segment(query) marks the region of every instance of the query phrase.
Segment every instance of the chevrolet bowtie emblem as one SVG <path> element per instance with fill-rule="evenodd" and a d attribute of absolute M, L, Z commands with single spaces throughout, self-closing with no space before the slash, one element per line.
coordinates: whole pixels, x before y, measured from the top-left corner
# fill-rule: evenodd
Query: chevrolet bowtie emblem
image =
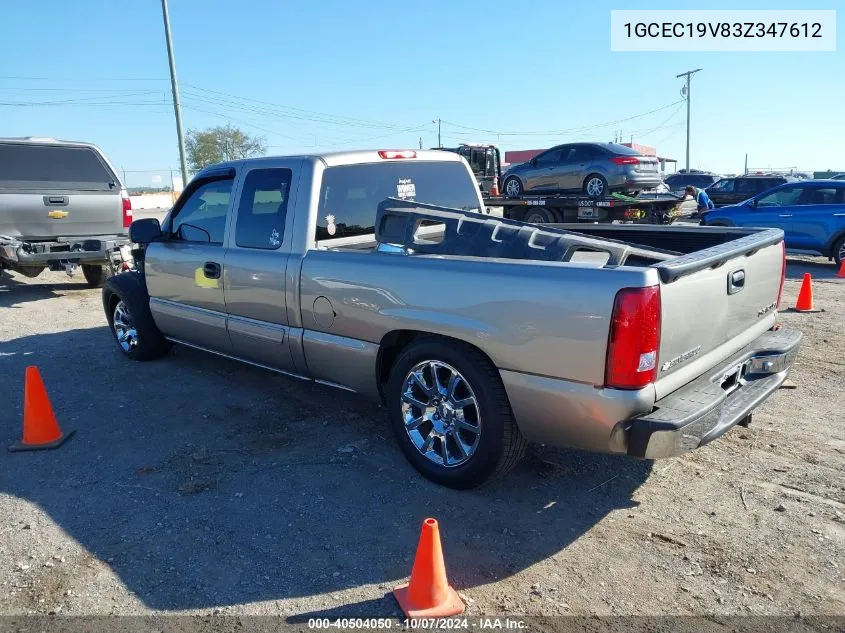
<path fill-rule="evenodd" d="M 68 216 L 70 214 L 66 211 L 55 209 L 57 210 L 52 210 L 48 213 L 48 217 L 55 219 L 62 219 Z"/>

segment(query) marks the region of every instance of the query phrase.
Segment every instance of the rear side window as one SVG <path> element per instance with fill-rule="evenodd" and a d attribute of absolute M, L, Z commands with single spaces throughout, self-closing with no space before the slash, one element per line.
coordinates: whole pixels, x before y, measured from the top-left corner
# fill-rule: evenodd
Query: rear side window
<path fill-rule="evenodd" d="M 22 189 L 28 188 L 97 190 L 108 191 L 114 189 L 116 184 L 116 178 L 94 149 L 87 147 L 7 143 L 0 143 L 0 187 Z"/>
<path fill-rule="evenodd" d="M 573 155 L 572 160 L 577 161 L 583 161 L 597 159 L 605 155 L 605 152 L 596 146 L 586 145 L 576 147 Z"/>
<path fill-rule="evenodd" d="M 322 182 L 315 239 L 320 240 L 373 234 L 377 208 L 381 202 L 390 197 L 470 211 L 479 211 L 479 198 L 474 181 L 460 162 L 417 162 L 413 160 L 393 161 L 331 167 L 325 170 Z"/>
<path fill-rule="evenodd" d="M 607 144 L 607 149 L 613 153 L 619 155 L 624 155 L 637 156 L 641 154 L 639 151 L 627 146 L 619 144 L 613 143 Z"/>
<path fill-rule="evenodd" d="M 249 172 L 245 180 L 238 210 L 236 228 L 236 244 L 240 247 L 271 250 L 275 250 L 281 245 L 284 233 L 292 173 L 290 169 L 276 168 L 272 169 L 256 169 Z"/>
<path fill-rule="evenodd" d="M 746 194 L 750 196 L 768 188 L 768 187 L 761 188 L 762 179 L 741 178 L 736 181 L 736 192 L 740 194 Z"/>

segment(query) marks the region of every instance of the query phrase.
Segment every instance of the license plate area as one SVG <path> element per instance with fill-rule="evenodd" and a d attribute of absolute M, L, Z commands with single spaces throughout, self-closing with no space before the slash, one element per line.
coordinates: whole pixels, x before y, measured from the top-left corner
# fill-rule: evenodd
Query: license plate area
<path fill-rule="evenodd" d="M 597 219 L 599 216 L 598 209 L 592 208 L 578 208 L 578 219 Z"/>

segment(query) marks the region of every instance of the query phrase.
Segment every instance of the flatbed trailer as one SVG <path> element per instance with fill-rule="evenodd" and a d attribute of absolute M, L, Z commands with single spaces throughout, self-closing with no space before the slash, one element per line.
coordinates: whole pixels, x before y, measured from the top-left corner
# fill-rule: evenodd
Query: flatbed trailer
<path fill-rule="evenodd" d="M 594 199 L 580 194 L 537 196 L 528 195 L 517 198 L 509 198 L 501 196 L 485 196 L 484 200 L 486 207 L 501 207 L 505 218 L 533 223 L 563 223 L 578 222 L 601 223 L 624 222 L 643 224 L 669 224 L 679 212 L 683 199 L 670 194 L 655 194 L 633 197 L 616 194 L 600 199 Z"/>

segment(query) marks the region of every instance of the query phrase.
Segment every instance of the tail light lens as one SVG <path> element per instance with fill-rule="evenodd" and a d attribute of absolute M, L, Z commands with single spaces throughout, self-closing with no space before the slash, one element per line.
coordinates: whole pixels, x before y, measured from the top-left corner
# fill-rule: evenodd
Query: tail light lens
<path fill-rule="evenodd" d="M 605 383 L 607 387 L 622 389 L 638 389 L 656 380 L 660 334 L 661 306 L 659 285 L 642 288 L 625 288 L 619 291 L 615 298 L 610 327 L 607 355 Z"/>
<path fill-rule="evenodd" d="M 132 206 L 130 196 L 126 190 L 121 190 L 122 211 L 123 223 L 123 228 L 128 228 L 131 224 L 133 220 Z"/>
<path fill-rule="evenodd" d="M 633 156 L 615 156 L 610 159 L 614 164 L 620 165 L 639 164 L 641 160 L 637 157 Z"/>
<path fill-rule="evenodd" d="M 782 244 L 782 272 L 780 284 L 777 301 L 777 305 L 778 309 L 780 308 L 783 290 L 785 282 L 786 274 L 786 251 L 785 240 Z"/>

